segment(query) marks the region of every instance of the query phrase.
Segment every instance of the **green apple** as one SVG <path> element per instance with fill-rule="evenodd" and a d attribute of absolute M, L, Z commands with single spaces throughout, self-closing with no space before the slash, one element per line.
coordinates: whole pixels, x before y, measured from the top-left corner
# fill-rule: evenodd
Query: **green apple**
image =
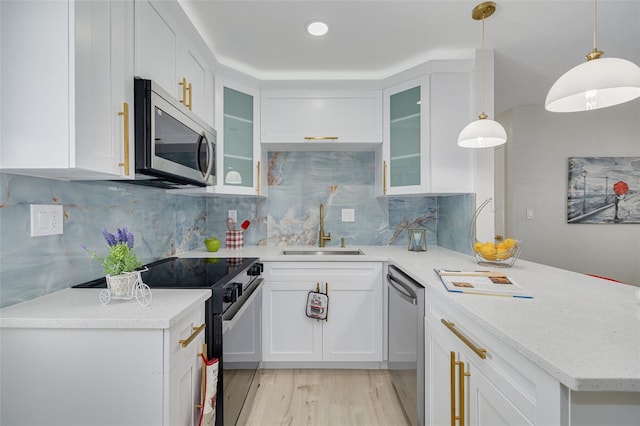
<path fill-rule="evenodd" d="M 213 252 L 217 252 L 221 245 L 221 241 L 219 240 L 215 237 L 211 237 L 204 240 L 205 245 L 208 251 Z"/>

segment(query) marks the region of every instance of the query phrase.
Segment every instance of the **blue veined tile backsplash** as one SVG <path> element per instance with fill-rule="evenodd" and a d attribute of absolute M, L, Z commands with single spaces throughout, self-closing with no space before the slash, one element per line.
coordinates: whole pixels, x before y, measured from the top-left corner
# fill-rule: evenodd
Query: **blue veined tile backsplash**
<path fill-rule="evenodd" d="M 134 234 L 136 252 L 141 261 L 146 262 L 195 248 L 200 244 L 206 228 L 205 204 L 203 199 L 169 194 L 162 190 L 112 182 L 70 182 L 36 178 L 0 173 L 0 307 L 66 288 L 72 285 L 99 277 L 104 274 L 100 262 L 92 259 L 79 245 L 84 244 L 102 258 L 107 252 L 107 247 L 102 235 L 102 228 L 106 227 L 112 234 L 119 227 L 128 227 Z M 62 204 L 64 213 L 63 235 L 30 238 L 30 204 Z"/>
<path fill-rule="evenodd" d="M 163 190 L 109 181 L 69 182 L 0 173 L 0 308 L 104 275 L 100 263 L 90 258 L 80 245 L 84 244 L 101 257 L 108 250 L 101 234 L 103 226 L 112 232 L 126 225 L 136 236 L 136 254 L 145 262 L 203 247 L 203 237 L 215 235 L 224 240 L 228 210 L 237 210 L 239 223 L 248 219 L 252 224 L 244 235 L 245 245 L 317 245 L 320 202 L 325 206 L 325 231 L 331 233 L 332 239 L 326 246 L 338 246 L 343 236 L 347 246 L 366 245 L 408 245 L 407 228 L 426 228 L 428 245 L 439 245 L 469 254 L 468 231 L 474 210 L 475 194 L 375 198 L 375 158 L 373 152 L 271 152 L 269 156 L 268 198 L 228 197 L 197 197 L 168 194 Z M 30 238 L 30 204 L 62 204 L 64 209 L 64 235 Z M 341 209 L 354 209 L 355 222 L 341 222 Z"/>

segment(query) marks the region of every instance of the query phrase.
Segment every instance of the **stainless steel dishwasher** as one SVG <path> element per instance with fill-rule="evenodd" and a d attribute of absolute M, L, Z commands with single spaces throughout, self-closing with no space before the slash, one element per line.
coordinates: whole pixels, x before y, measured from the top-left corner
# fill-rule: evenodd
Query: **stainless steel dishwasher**
<path fill-rule="evenodd" d="M 424 371 L 425 358 L 424 353 L 424 329 L 425 311 L 424 288 L 394 265 L 389 265 L 387 275 L 388 295 L 388 367 L 391 373 L 394 388 L 411 425 L 424 426 L 425 422 L 425 413 L 424 386 L 425 382 Z"/>

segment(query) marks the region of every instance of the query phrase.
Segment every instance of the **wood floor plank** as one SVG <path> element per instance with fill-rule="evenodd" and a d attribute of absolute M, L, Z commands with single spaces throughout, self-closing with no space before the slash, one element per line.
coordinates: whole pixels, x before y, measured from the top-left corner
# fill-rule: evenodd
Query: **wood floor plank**
<path fill-rule="evenodd" d="M 260 385 L 247 419 L 246 426 L 269 426 L 273 425 L 306 426 L 404 426 L 408 424 L 391 383 L 389 373 L 385 370 L 353 370 L 307 369 L 286 370 L 282 369 L 259 370 L 258 378 Z"/>

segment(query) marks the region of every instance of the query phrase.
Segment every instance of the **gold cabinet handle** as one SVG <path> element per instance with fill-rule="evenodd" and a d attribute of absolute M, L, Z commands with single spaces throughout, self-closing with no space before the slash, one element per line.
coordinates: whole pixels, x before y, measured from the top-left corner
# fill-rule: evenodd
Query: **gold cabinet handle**
<path fill-rule="evenodd" d="M 456 359 L 455 361 L 456 354 L 453 350 L 450 353 L 450 406 L 451 416 L 450 414 L 451 422 L 451 426 L 456 426 L 456 420 L 458 420 L 456 413 L 456 380 L 455 382 L 456 374 Z"/>
<path fill-rule="evenodd" d="M 386 182 L 387 168 L 387 164 L 386 160 L 384 161 L 383 162 L 383 195 L 386 195 Z"/>
<path fill-rule="evenodd" d="M 193 331 L 192 333 L 187 339 L 179 340 L 180 345 L 184 348 L 188 346 L 204 329 L 205 327 L 205 323 L 204 323 L 198 327 L 194 327 L 192 326 Z"/>
<path fill-rule="evenodd" d="M 193 92 L 192 87 L 192 83 L 189 83 L 187 89 L 187 90 L 189 94 L 189 100 L 187 105 L 186 106 L 190 109 L 188 110 L 192 110 L 192 96 Z"/>
<path fill-rule="evenodd" d="M 321 141 L 325 140 L 332 141 L 337 141 L 339 138 L 336 136 L 307 136 L 303 138 L 307 141 Z"/>
<path fill-rule="evenodd" d="M 203 408 L 205 404 L 206 392 L 206 369 L 207 365 L 205 360 L 207 359 L 207 344 L 204 342 L 202 352 L 196 355 L 202 359 L 201 383 L 201 398 L 202 404 L 196 404 L 195 407 L 199 409 Z"/>
<path fill-rule="evenodd" d="M 180 101 L 180 103 L 185 104 L 183 105 L 187 106 L 187 84 L 186 77 L 185 79 L 183 76 L 182 81 L 179 82 L 179 85 L 182 86 L 182 98 Z"/>
<path fill-rule="evenodd" d="M 324 295 L 325 293 L 328 297 L 328 284 L 326 281 L 324 285 L 325 287 Z M 316 285 L 316 292 L 320 293 L 320 282 L 317 282 Z M 328 322 L 328 314 L 325 318 L 325 322 Z M 317 319 L 317 321 L 320 321 L 320 319 Z"/>
<path fill-rule="evenodd" d="M 118 164 L 120 167 L 124 167 L 124 175 L 129 177 L 130 173 L 129 136 L 129 105 L 126 101 L 123 104 L 123 111 L 119 111 L 118 114 L 119 116 L 123 116 L 123 124 L 124 134 L 123 138 L 124 150 L 124 161 Z"/>
<path fill-rule="evenodd" d="M 260 176 L 261 170 L 261 165 L 259 160 L 257 163 L 257 180 L 256 193 L 259 194 L 260 194 L 260 184 L 261 174 Z"/>
<path fill-rule="evenodd" d="M 458 388 L 459 394 L 458 393 L 459 403 L 459 425 L 464 426 L 465 422 L 465 378 L 471 375 L 469 372 L 465 372 L 464 368 L 465 364 L 461 360 L 458 363 L 459 368 L 458 377 L 459 384 Z"/>
<path fill-rule="evenodd" d="M 471 340 L 462 334 L 455 326 L 455 324 L 444 319 L 441 319 L 441 321 L 444 325 L 470 348 L 474 352 L 482 359 L 486 359 L 487 355 L 487 350 L 483 348 L 480 348 L 474 344 Z"/>
<path fill-rule="evenodd" d="M 328 282 L 325 282 L 325 293 L 327 296 L 328 298 Z M 325 322 L 328 322 L 328 314 L 325 318 Z"/>

